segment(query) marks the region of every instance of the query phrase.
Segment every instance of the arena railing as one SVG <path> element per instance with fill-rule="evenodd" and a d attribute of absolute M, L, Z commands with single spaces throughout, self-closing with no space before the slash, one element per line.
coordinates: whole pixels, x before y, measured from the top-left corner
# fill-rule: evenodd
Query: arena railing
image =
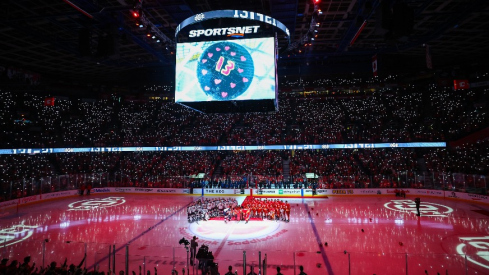
<path fill-rule="evenodd" d="M 377 251 L 367 252 L 358 252 L 356 247 L 338 247 L 332 239 L 329 244 L 315 244 L 307 250 L 295 250 L 293 243 L 281 250 L 266 249 L 262 250 L 242 249 L 250 240 L 240 240 L 224 243 L 220 240 L 198 240 L 201 248 L 203 243 L 209 246 L 220 274 L 224 274 L 230 266 L 240 274 L 248 274 L 252 268 L 256 274 L 276 274 L 276 268 L 280 267 L 283 274 L 299 274 L 299 267 L 303 266 L 306 273 L 310 275 L 329 274 L 484 274 L 488 272 L 484 261 L 489 255 L 486 251 L 464 254 L 468 246 L 481 243 L 464 242 L 458 245 L 449 243 L 458 254 L 439 254 L 422 251 L 411 253 Z M 73 264 L 82 268 L 107 272 L 112 271 L 126 271 L 139 273 L 141 267 L 141 274 L 154 274 L 155 267 L 159 274 L 172 274 L 172 270 L 176 270 L 180 275 L 184 269 L 186 274 L 203 274 L 199 269 L 199 258 L 191 265 L 191 254 L 183 244 L 160 246 L 137 242 L 133 243 L 101 243 L 72 239 L 67 236 L 63 240 L 41 239 L 11 244 L 0 242 L 0 256 L 4 259 L 23 261 L 24 257 L 31 256 L 31 263 L 35 262 L 37 267 L 45 267 L 55 261 L 59 267 L 67 258 L 67 265 Z M 400 251 L 417 249 L 400 242 L 393 243 L 391 249 Z M 182 237 L 190 239 L 191 234 L 189 233 Z M 69 227 L 69 224 L 60 224 L 60 227 Z M 382 240 L 372 239 L 372 243 Z M 96 235 L 102 232 L 92 232 Z"/>
<path fill-rule="evenodd" d="M 263 175 L 249 175 L 250 180 L 248 185 L 257 188 L 277 189 L 298 188 L 337 189 L 360 188 L 411 188 L 430 189 L 445 190 L 483 194 L 487 194 L 488 184 L 486 176 L 469 174 L 455 173 L 426 172 L 422 173 L 411 171 L 394 171 L 389 175 L 378 175 L 374 176 L 361 174 L 355 175 L 319 175 L 315 178 L 306 178 L 305 174 L 293 175 L 286 179 L 278 177 Z"/>
<path fill-rule="evenodd" d="M 137 274 L 155 274 L 155 268 L 160 275 L 181 274 L 195 275 L 204 274 L 203 270 L 209 270 L 211 274 L 225 274 L 230 266 L 234 274 L 236 270 L 238 274 L 248 274 L 253 270 L 256 274 L 267 275 L 273 275 L 277 273 L 277 267 L 280 267 L 282 274 L 299 275 L 301 266 L 308 275 L 341 274 L 473 274 L 483 273 L 488 270 L 478 260 L 486 255 L 470 254 L 402 253 L 370 252 L 357 252 L 348 248 L 334 248 L 331 243 L 329 246 L 321 245 L 315 250 L 266 250 L 226 249 L 225 253 L 215 254 L 214 260 L 210 261 L 204 258 L 198 258 L 192 259 L 191 253 L 184 245 L 164 246 L 154 246 L 142 244 L 101 244 L 77 242 L 54 243 L 41 241 L 31 252 L 32 262 L 36 262 L 38 266 L 46 266 L 54 260 L 60 266 L 65 259 L 53 257 L 53 249 L 67 251 L 68 264 L 80 265 L 86 251 L 87 255 L 81 267 L 91 271 L 95 270 L 109 274 L 117 274 L 121 271 L 130 275 L 133 271 Z M 200 246 L 197 250 L 197 255 L 204 255 L 199 253 Z M 214 252 L 210 248 L 207 252 Z M 2 257 L 6 252 L 2 250 Z"/>
<path fill-rule="evenodd" d="M 320 175 L 312 179 L 307 179 L 304 174 L 294 175 L 287 177 L 272 175 L 256 175 L 252 174 L 197 178 L 186 176 L 147 175 L 139 176 L 118 172 L 68 174 L 55 176 L 6 181 L 0 184 L 0 202 L 40 194 L 70 190 L 79 190 L 83 184 L 86 188 L 89 184 L 92 188 L 107 187 L 172 188 L 201 188 L 226 189 L 256 188 L 275 189 L 317 188 L 322 189 L 375 188 L 412 188 L 444 190 L 482 194 L 487 194 L 488 184 L 487 177 L 483 175 L 456 173 L 429 172 L 419 173 L 412 171 L 394 171 L 389 175 L 379 175 L 373 176 L 361 175 Z"/>

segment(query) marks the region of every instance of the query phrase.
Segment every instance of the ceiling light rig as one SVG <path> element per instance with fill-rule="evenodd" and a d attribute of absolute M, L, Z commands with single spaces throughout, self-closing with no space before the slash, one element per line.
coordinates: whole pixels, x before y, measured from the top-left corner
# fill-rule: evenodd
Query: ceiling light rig
<path fill-rule="evenodd" d="M 138 18 L 141 16 L 142 12 L 142 0 L 136 0 L 133 5 L 133 9 L 130 11 L 132 16 L 137 19 Z"/>
<path fill-rule="evenodd" d="M 312 46 L 312 42 L 316 39 L 317 39 L 318 33 L 318 27 L 320 27 L 320 23 L 318 21 L 318 16 L 323 14 L 319 6 L 320 0 L 312 0 L 314 5 L 314 9 L 309 26 L 307 33 L 304 35 L 298 40 L 290 44 L 288 48 L 287 47 L 287 51 L 293 51 L 299 48 L 303 45 L 310 48 Z M 299 53 L 304 52 L 301 50 L 299 50 Z"/>
<path fill-rule="evenodd" d="M 141 28 L 146 28 L 146 36 L 152 40 L 156 41 L 158 43 L 162 42 L 173 50 L 175 47 L 175 42 L 164 34 L 164 33 L 159 30 L 159 28 L 154 25 L 145 15 L 143 11 L 143 0 L 136 0 L 134 4 L 133 8 L 130 12 L 132 17 L 137 20 L 135 25 Z"/>

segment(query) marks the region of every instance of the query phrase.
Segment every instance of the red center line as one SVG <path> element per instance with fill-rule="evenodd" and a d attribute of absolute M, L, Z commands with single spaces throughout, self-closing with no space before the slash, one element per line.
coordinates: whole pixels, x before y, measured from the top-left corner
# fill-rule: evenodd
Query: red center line
<path fill-rule="evenodd" d="M 214 255 L 215 258 L 217 258 L 223 247 L 230 235 L 236 226 L 238 224 L 236 223 L 231 227 L 233 228 L 230 228 L 226 234 L 226 235 L 217 249 Z"/>

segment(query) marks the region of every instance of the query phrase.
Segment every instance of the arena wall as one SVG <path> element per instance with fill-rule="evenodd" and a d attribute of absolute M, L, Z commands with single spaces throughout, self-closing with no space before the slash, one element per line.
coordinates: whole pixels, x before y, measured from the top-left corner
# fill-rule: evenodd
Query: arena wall
<path fill-rule="evenodd" d="M 395 189 L 378 189 L 374 188 L 368 189 L 317 189 L 315 196 L 312 189 L 243 189 L 214 189 L 198 188 L 192 190 L 188 189 L 166 188 L 146 188 L 124 187 L 104 187 L 102 188 L 92 188 L 92 195 L 107 194 L 120 194 L 124 193 L 131 194 L 175 195 L 206 196 L 248 196 L 280 198 L 325 198 L 339 196 L 395 196 Z M 489 204 L 489 196 L 477 194 L 440 190 L 418 189 L 402 189 L 406 192 L 406 197 L 434 197 L 455 200 L 469 201 L 471 202 Z M 31 196 L 8 201 L 0 202 L 0 209 L 14 207 L 56 199 L 69 197 L 79 195 L 79 190 L 68 190 Z"/>

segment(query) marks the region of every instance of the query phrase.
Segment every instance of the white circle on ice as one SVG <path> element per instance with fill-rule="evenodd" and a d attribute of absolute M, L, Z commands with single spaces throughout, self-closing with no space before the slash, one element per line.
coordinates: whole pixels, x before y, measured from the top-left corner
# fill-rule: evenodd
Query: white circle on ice
<path fill-rule="evenodd" d="M 273 221 L 252 221 L 246 224 L 244 221 L 238 222 L 233 221 L 226 224 L 222 221 L 214 220 L 203 222 L 193 223 L 189 226 L 189 230 L 192 234 L 205 239 L 222 240 L 227 236 L 227 240 L 243 240 L 264 237 L 273 233 L 280 228 L 280 223 Z"/>

